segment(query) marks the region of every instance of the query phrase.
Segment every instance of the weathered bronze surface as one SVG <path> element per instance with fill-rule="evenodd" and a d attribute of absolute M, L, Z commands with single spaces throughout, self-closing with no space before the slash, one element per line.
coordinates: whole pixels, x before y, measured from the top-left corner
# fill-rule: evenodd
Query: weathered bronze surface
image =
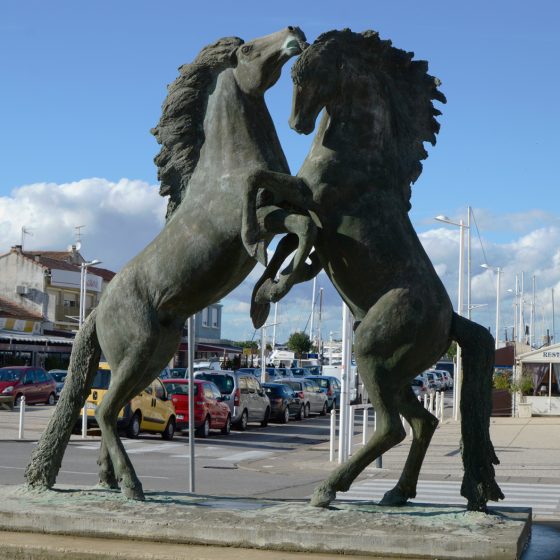
<path fill-rule="evenodd" d="M 381 40 L 376 32 L 355 33 L 347 30 L 326 32 L 305 50 L 293 66 L 294 93 L 290 125 L 298 132 L 308 134 L 314 130 L 317 117 L 324 110 L 311 149 L 297 176 L 310 187 L 314 199 L 309 208 L 317 229 L 312 267 L 322 267 L 356 318 L 354 348 L 358 370 L 377 414 L 377 430 L 367 443 L 315 490 L 311 504 L 326 507 L 339 491 L 347 491 L 355 478 L 375 459 L 403 440 L 406 435 L 399 415 L 404 416 L 413 429 L 413 443 L 400 480 L 383 498 L 382 504 L 399 506 L 415 496 L 420 468 L 438 420 L 416 400 L 410 384 L 413 378 L 436 362 L 454 339 L 463 349 L 464 381 L 461 390 L 462 448 L 465 472 L 461 492 L 467 499 L 469 509 L 485 511 L 487 501 L 504 498 L 495 480 L 494 465 L 498 463 L 489 435 L 490 402 L 495 343 L 486 329 L 454 313 L 448 296 L 409 220 L 411 186 L 422 172 L 421 160 L 427 157 L 423 142 L 435 143 L 439 125 L 434 117 L 441 113 L 433 107 L 433 100 L 445 102 L 438 80 L 428 74 L 428 62 L 413 60 L 413 54 L 394 48 L 390 41 Z M 282 244 L 255 289 L 251 313 L 256 326 L 266 321 L 266 301 L 276 299 L 268 287 L 290 248 Z"/>
<path fill-rule="evenodd" d="M 76 338 L 64 390 L 50 423 L 34 452 L 25 475 L 30 487 L 51 487 L 55 482 L 72 429 L 89 392 L 102 352 L 111 366 L 112 378 L 108 392 L 96 411 L 96 418 L 102 431 L 102 441 L 99 459 L 100 484 L 110 488 L 119 487 L 128 498 L 143 499 L 143 490 L 117 433 L 117 416 L 122 407 L 153 380 L 169 362 L 177 348 L 185 320 L 203 308 L 221 299 L 244 280 L 256 263 L 257 253 L 264 262 L 265 247 L 275 233 L 302 232 L 299 263 L 303 264 L 313 242 L 313 227 L 310 217 L 300 214 L 292 218 L 292 212 L 281 207 L 286 202 L 294 209 L 304 197 L 296 187 L 304 182 L 294 179 L 285 195 L 261 197 L 254 185 L 266 174 L 276 175 L 289 174 L 289 169 L 264 99 L 265 92 L 277 82 L 283 64 L 306 48 L 305 36 L 299 28 L 290 27 L 247 43 L 236 37 L 224 38 L 203 49 L 192 63 L 180 68 L 180 75 L 170 87 L 160 121 L 153 132 L 162 148 L 156 159 L 161 183 L 161 194 L 170 196 L 166 225 L 154 241 L 124 267 L 108 286 L 97 309 L 89 316 Z M 250 231 L 242 212 L 247 206 L 259 215 Z M 256 197 L 250 205 L 243 200 L 246 196 Z"/>

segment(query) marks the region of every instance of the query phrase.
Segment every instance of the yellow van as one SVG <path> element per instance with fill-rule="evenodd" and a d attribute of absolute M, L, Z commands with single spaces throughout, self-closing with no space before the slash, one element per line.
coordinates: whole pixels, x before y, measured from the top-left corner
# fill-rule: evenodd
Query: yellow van
<path fill-rule="evenodd" d="M 168 397 L 164 385 L 157 377 L 139 394 L 135 397 L 119 412 L 118 419 L 119 430 L 131 438 L 137 438 L 140 432 L 161 433 L 163 439 L 172 440 L 175 432 L 176 418 L 174 406 Z M 95 412 L 107 391 L 112 376 L 108 362 L 100 362 L 98 371 L 94 379 L 91 390 L 86 402 L 87 420 L 88 427 L 98 427 L 95 416 Z M 81 432 L 81 427 L 83 408 L 80 413 L 80 418 L 75 427 L 75 432 Z"/>

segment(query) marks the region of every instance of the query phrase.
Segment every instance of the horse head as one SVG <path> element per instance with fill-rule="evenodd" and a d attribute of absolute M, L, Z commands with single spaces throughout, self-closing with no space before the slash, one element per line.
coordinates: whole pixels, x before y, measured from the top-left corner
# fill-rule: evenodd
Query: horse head
<path fill-rule="evenodd" d="M 235 61 L 234 75 L 239 87 L 246 93 L 250 95 L 262 95 L 277 82 L 280 76 L 282 67 L 290 57 L 300 54 L 308 46 L 304 33 L 297 27 L 290 26 L 285 29 L 240 45 L 234 53 Z"/>

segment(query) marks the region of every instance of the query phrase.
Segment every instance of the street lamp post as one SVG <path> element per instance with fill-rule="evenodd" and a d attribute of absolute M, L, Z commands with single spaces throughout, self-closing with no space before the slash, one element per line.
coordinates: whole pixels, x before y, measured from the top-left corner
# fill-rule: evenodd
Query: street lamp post
<path fill-rule="evenodd" d="M 89 262 L 84 262 L 80 264 L 81 271 L 80 282 L 80 290 L 79 313 L 79 326 L 80 328 L 85 320 L 85 308 L 87 281 L 87 268 L 90 266 L 96 265 L 101 263 L 101 260 L 95 259 Z"/>
<path fill-rule="evenodd" d="M 457 311 L 458 315 L 463 316 L 464 269 L 464 230 L 471 226 L 464 224 L 462 218 L 458 223 L 451 220 L 447 216 L 440 215 L 435 217 L 436 220 L 445 223 L 460 227 L 459 267 L 458 298 Z M 460 345 L 458 343 L 457 348 L 457 365 L 453 388 L 454 393 L 453 398 L 453 416 L 455 421 L 460 420 L 460 397 L 462 381 L 462 354 Z M 470 286 L 470 278 L 467 285 Z M 469 216 L 470 214 L 470 206 L 469 208 Z M 470 310 L 467 312 L 470 314 Z"/>
<path fill-rule="evenodd" d="M 500 287 L 501 289 L 500 275 L 502 271 L 501 267 L 494 267 L 485 263 L 480 266 L 483 268 L 496 271 L 497 278 L 496 295 L 496 314 L 495 337 L 495 349 L 499 349 L 499 333 L 500 311 Z"/>

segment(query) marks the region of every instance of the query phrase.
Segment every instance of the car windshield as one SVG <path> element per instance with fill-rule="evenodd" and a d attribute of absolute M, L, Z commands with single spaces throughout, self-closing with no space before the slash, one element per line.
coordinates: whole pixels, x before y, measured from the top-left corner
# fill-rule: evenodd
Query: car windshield
<path fill-rule="evenodd" d="M 312 381 L 317 384 L 322 388 L 327 388 L 327 390 L 329 386 L 329 382 L 328 379 L 324 378 L 313 378 Z"/>
<path fill-rule="evenodd" d="M 302 389 L 302 383 L 295 381 L 284 381 L 284 383 L 296 391 L 301 391 Z"/>
<path fill-rule="evenodd" d="M 165 385 L 168 394 L 175 395 L 188 395 L 189 389 L 189 383 L 167 382 Z M 198 386 L 195 382 L 194 387 L 194 395 L 197 396 L 198 394 Z"/>
<path fill-rule="evenodd" d="M 188 368 L 172 368 L 171 367 L 170 372 L 171 377 L 178 377 L 183 378 L 181 377 L 186 377 L 187 369 Z"/>
<path fill-rule="evenodd" d="M 19 380 L 22 374 L 22 370 L 10 369 L 0 369 L 0 381 L 12 381 Z"/>
<path fill-rule="evenodd" d="M 108 389 L 110 381 L 111 375 L 111 371 L 106 369 L 98 370 L 93 382 L 92 389 L 100 389 L 104 390 Z"/>
<path fill-rule="evenodd" d="M 208 381 L 212 381 L 219 389 L 220 393 L 229 395 L 233 392 L 234 388 L 234 382 L 233 378 L 229 375 L 217 374 L 205 373 L 197 374 L 197 379 L 203 379 Z"/>
<path fill-rule="evenodd" d="M 56 372 L 50 371 L 52 372 L 49 372 L 57 382 L 63 382 L 67 375 L 67 372 L 65 371 L 60 371 Z"/>

